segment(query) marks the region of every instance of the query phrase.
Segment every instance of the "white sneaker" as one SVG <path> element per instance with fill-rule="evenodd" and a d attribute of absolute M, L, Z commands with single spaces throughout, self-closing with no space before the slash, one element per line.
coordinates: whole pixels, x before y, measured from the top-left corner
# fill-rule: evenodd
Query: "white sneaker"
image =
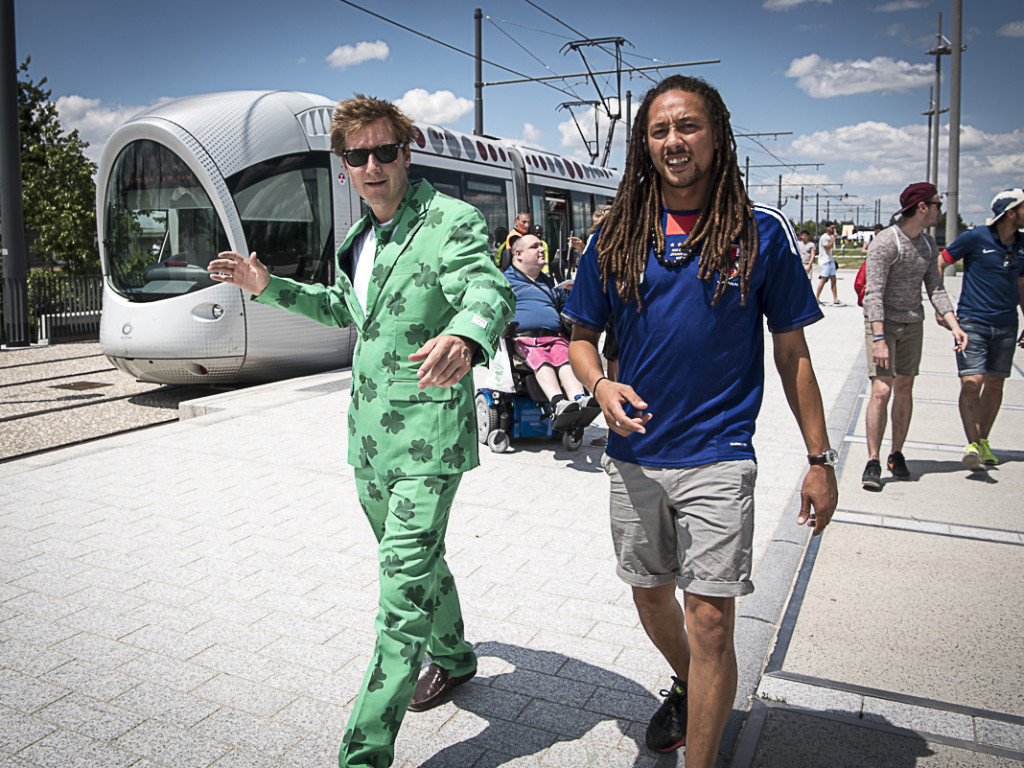
<path fill-rule="evenodd" d="M 581 410 L 594 406 L 598 406 L 598 403 L 593 396 L 585 394 L 576 395 L 575 401 L 579 404 Z"/>
<path fill-rule="evenodd" d="M 554 407 L 553 418 L 556 419 L 567 412 L 579 411 L 580 407 L 579 401 L 565 399 L 558 402 Z"/>

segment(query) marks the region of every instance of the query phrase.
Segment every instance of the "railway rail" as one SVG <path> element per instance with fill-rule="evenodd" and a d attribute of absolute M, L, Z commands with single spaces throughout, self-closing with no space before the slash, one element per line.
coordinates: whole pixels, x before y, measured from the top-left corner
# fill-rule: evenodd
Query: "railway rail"
<path fill-rule="evenodd" d="M 210 394 L 217 390 L 209 386 L 162 385 L 135 381 L 113 367 L 103 354 L 97 342 L 75 342 L 56 345 L 0 349 L 0 463 L 136 430 L 176 421 L 178 403 Z"/>

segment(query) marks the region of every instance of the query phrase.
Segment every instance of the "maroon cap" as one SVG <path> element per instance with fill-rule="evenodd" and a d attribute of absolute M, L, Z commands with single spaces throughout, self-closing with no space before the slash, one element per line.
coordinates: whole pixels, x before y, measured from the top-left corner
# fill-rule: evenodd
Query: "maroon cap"
<path fill-rule="evenodd" d="M 917 182 L 904 189 L 900 196 L 900 200 L 901 208 L 892 216 L 898 216 L 913 208 L 919 203 L 923 202 L 938 194 L 937 188 L 932 184 L 928 182 Z"/>

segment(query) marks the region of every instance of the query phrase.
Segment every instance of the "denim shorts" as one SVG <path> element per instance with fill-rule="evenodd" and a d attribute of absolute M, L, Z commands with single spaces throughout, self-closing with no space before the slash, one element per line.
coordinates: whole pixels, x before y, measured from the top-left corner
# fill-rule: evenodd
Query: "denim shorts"
<path fill-rule="evenodd" d="M 995 326 L 976 320 L 965 318 L 960 321 L 961 328 L 969 335 L 968 345 L 964 351 L 955 353 L 959 376 L 985 374 L 1004 379 L 1010 377 L 1017 338 L 1017 324 L 1006 326 Z"/>
<path fill-rule="evenodd" d="M 819 264 L 819 278 L 828 278 L 836 276 L 837 272 L 837 264 L 833 259 Z"/>
<path fill-rule="evenodd" d="M 651 588 L 673 583 L 688 593 L 708 597 L 738 597 L 754 591 L 751 577 L 754 516 L 754 489 L 758 467 L 753 460 L 724 461 L 696 467 L 666 468 L 644 466 L 610 458 L 604 454 L 602 464 L 611 481 L 610 504 L 611 527 L 619 577 L 633 587 Z"/>

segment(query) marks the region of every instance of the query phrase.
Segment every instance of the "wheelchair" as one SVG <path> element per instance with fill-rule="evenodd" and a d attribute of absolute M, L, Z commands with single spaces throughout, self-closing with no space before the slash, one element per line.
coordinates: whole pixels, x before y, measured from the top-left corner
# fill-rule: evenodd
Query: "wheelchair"
<path fill-rule="evenodd" d="M 507 353 L 507 361 L 499 361 L 509 367 L 514 391 L 483 387 L 477 390 L 475 401 L 478 427 L 478 441 L 497 453 L 507 452 L 513 439 L 529 437 L 558 437 L 567 450 L 577 450 L 582 444 L 585 429 L 602 410 L 596 405 L 581 408 L 569 414 L 563 414 L 558 425 L 554 424 L 553 409 L 536 380 L 534 373 L 518 350 L 514 341 L 518 324 L 510 323 L 503 334 L 503 345 Z"/>

